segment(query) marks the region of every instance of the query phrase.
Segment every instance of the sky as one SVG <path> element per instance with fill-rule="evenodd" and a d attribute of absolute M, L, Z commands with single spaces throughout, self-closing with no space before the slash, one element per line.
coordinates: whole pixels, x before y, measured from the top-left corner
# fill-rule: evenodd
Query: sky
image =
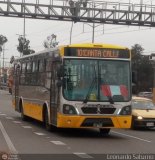
<path fill-rule="evenodd" d="M 95 31 L 95 43 L 106 43 L 120 45 L 130 48 L 135 44 L 140 44 L 144 49 L 144 54 L 148 54 L 155 53 L 155 28 L 145 27 L 124 26 L 118 25 L 96 24 Z M 71 22 L 58 21 L 50 20 L 46 20 L 26 19 L 25 21 L 26 35 L 26 39 L 30 40 L 30 48 L 36 52 L 40 51 L 44 49 L 43 43 L 49 35 L 53 34 L 57 35 L 57 40 L 59 43 L 59 45 L 68 44 L 70 43 L 70 38 Z M 21 54 L 17 51 L 18 39 L 19 35 L 23 35 L 24 22 L 23 18 L 16 18 L 0 17 L 0 35 L 3 35 L 7 37 L 8 41 L 5 45 L 4 56 L 5 54 L 5 61 L 9 62 L 11 55 L 18 56 Z M 73 24 L 72 39 L 72 43 L 87 43 L 92 42 L 92 29 L 91 24 L 84 24 L 79 22 Z M 139 4 L 141 3 L 146 4 L 150 4 L 155 5 L 155 0 L 106 0 L 109 2 L 133 3 Z M 49 4 L 49 0 L 39 0 L 39 3 L 45 4 Z M 35 0 L 24 0 L 28 3 L 35 3 Z M 16 2 L 20 2 L 23 0 L 10 0 Z M 58 1 L 52 0 L 56 3 Z M 0 0 L 1 1 L 7 1 L 5 0 Z M 1 58 L 2 60 L 2 55 Z"/>

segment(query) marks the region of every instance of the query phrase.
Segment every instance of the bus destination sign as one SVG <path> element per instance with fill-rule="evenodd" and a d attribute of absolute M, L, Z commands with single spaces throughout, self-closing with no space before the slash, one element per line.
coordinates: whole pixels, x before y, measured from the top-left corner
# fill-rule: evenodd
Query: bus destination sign
<path fill-rule="evenodd" d="M 65 54 L 63 55 L 68 56 L 84 57 L 89 57 L 104 58 L 130 58 L 130 55 L 129 50 L 125 49 L 117 49 L 101 48 L 65 48 Z"/>

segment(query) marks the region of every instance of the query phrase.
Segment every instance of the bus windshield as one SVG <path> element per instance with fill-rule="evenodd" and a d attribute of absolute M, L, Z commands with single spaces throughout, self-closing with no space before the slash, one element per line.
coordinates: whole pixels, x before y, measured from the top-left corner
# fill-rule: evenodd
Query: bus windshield
<path fill-rule="evenodd" d="M 128 61 L 108 60 L 88 59 L 90 60 L 84 59 L 64 59 L 64 67 L 63 88 L 63 94 L 64 98 L 68 100 L 79 101 L 83 101 L 87 98 L 87 101 L 98 101 L 100 102 L 105 101 L 109 102 L 109 97 L 111 97 L 114 102 L 116 102 L 129 101 L 131 96 L 130 90 L 131 86 L 130 77 L 130 62 Z"/>

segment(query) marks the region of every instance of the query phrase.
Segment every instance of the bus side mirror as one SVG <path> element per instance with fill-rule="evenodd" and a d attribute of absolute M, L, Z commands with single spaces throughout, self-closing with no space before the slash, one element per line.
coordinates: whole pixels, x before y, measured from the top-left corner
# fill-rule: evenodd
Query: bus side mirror
<path fill-rule="evenodd" d="M 61 78 L 62 77 L 64 76 L 64 70 L 63 65 L 60 65 L 60 66 L 57 71 L 57 77 Z"/>

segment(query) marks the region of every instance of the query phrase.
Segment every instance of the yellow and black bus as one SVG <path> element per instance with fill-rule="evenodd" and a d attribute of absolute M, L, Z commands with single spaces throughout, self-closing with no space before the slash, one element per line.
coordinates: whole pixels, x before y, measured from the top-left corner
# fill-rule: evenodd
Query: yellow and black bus
<path fill-rule="evenodd" d="M 111 128 L 130 128 L 131 124 L 131 57 L 130 50 L 127 48 L 119 46 L 106 44 L 73 44 L 54 48 L 48 49 L 41 52 L 21 57 L 14 61 L 13 100 L 13 104 L 16 111 L 20 112 L 23 120 L 29 117 L 31 117 L 44 123 L 47 130 L 51 130 L 55 128 L 98 128 L 101 134 L 108 134 Z"/>

